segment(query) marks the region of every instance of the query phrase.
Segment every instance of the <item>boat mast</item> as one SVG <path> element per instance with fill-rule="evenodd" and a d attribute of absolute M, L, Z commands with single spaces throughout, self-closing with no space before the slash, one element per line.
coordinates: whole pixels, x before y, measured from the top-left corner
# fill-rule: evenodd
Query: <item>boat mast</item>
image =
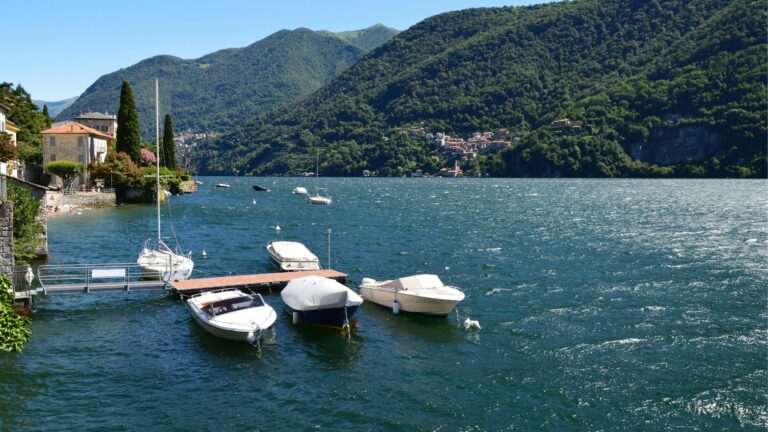
<path fill-rule="evenodd" d="M 160 157 L 159 148 L 160 150 L 159 143 L 160 138 L 159 135 L 159 85 L 158 80 L 156 77 L 155 88 L 155 95 L 156 133 L 156 187 L 157 197 L 156 195 L 157 205 L 157 235 L 158 245 L 161 241 L 160 199 L 160 176 L 159 172 L 160 166 L 159 161 Z"/>
<path fill-rule="evenodd" d="M 318 185 L 319 177 L 319 147 L 318 145 L 317 153 L 316 158 L 317 156 L 316 163 L 316 196 L 319 196 L 319 189 Z"/>

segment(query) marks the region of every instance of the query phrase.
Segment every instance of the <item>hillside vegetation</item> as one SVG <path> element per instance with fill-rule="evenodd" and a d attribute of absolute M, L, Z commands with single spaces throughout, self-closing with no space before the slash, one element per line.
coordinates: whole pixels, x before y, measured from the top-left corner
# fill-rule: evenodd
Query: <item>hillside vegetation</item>
<path fill-rule="evenodd" d="M 471 9 L 437 16 L 424 20 L 375 50 L 318 91 L 300 101 L 269 112 L 233 132 L 199 147 L 197 157 L 204 173 L 295 174 L 311 169 L 315 145 L 322 148 L 322 173 L 329 175 L 359 175 L 364 168 L 388 175 L 400 175 L 418 167 L 431 172 L 450 161 L 431 142 L 405 135 L 397 128 L 425 125 L 432 130 L 458 135 L 504 127 L 523 133 L 523 138 L 506 150 L 472 160 L 473 167 L 495 176 L 766 176 L 766 13 L 764 2 L 745 0 L 584 0 L 525 7 Z M 581 129 L 552 129 L 550 122 L 566 117 L 582 123 Z"/>
<path fill-rule="evenodd" d="M 132 86 L 142 127 L 142 134 L 145 139 L 151 139 L 154 121 L 154 77 L 159 78 L 161 89 L 161 110 L 173 113 L 177 131 L 216 132 L 229 130 L 260 113 L 312 92 L 360 59 L 367 51 L 366 47 L 379 45 L 395 35 L 398 31 L 379 25 L 368 29 L 338 36 L 329 32 L 321 33 L 306 29 L 284 30 L 246 47 L 221 50 L 193 60 L 186 60 L 171 56 L 158 56 L 147 59 L 127 68 L 102 76 L 58 116 L 56 120 L 71 119 L 83 112 L 94 111 L 116 113 L 122 81 L 127 80 Z"/>

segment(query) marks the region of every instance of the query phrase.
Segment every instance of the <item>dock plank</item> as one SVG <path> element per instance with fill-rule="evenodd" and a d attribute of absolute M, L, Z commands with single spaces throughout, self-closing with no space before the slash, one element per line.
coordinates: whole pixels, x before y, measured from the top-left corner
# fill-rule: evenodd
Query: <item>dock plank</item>
<path fill-rule="evenodd" d="M 274 273 L 243 275 L 238 275 L 218 277 L 171 281 L 169 284 L 172 290 L 181 295 L 189 295 L 201 292 L 227 288 L 239 288 L 258 291 L 284 287 L 289 281 L 295 279 L 313 275 L 342 281 L 346 281 L 349 275 L 337 271 L 328 269 L 324 270 Z"/>

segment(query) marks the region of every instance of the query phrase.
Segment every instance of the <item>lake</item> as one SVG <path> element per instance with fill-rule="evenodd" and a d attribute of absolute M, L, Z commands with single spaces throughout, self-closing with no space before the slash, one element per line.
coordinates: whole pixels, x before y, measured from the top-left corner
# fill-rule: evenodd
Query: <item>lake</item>
<path fill-rule="evenodd" d="M 382 279 L 431 272 L 466 291 L 458 313 L 481 322 L 480 331 L 465 331 L 453 316 L 443 319 L 401 314 L 367 303 L 360 308 L 351 336 L 292 325 L 277 293 L 264 297 L 280 314 L 273 331 L 266 332 L 260 349 L 211 337 L 196 324 L 178 299 L 156 292 L 72 294 L 36 298 L 30 341 L 22 353 L 0 354 L 0 430 L 140 430 L 144 431 L 235 430 L 611 430 L 727 429 L 762 430 L 768 425 L 767 386 L 768 195 L 765 181 L 679 180 L 320 178 L 334 199 L 332 206 L 309 206 L 305 197 L 290 194 L 295 185 L 313 189 L 314 178 L 203 178 L 198 193 L 174 198 L 163 209 L 164 235 L 194 253 L 196 277 L 270 272 L 265 245 L 275 239 L 301 241 L 327 263 L 327 230 L 331 228 L 331 267 L 350 274 L 352 288 L 364 277 Z M 50 263 L 134 262 L 144 240 L 156 235 L 153 205 L 82 210 L 82 214 L 49 220 Z M 251 185 L 271 186 L 272 192 L 254 192 Z M 230 189 L 213 188 L 220 180 L 232 184 Z"/>

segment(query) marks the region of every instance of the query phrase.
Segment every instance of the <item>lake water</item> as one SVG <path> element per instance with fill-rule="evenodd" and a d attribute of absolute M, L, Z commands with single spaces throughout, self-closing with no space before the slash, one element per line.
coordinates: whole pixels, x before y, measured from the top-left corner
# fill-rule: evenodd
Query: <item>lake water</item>
<path fill-rule="evenodd" d="M 294 186 L 313 187 L 312 178 L 203 178 L 197 194 L 172 198 L 170 217 L 182 247 L 195 253 L 196 277 L 270 272 L 264 245 L 276 239 L 301 241 L 326 262 L 328 228 L 332 229 L 332 268 L 351 274 L 350 287 L 365 277 L 380 279 L 423 273 L 437 273 L 445 283 L 462 287 L 467 295 L 458 312 L 480 322 L 483 330 L 467 332 L 454 320 L 394 314 L 372 304 L 363 304 L 351 336 L 294 326 L 283 313 L 259 349 L 213 338 L 195 324 L 179 300 L 158 292 L 60 295 L 36 298 L 30 343 L 20 354 L 0 354 L 0 430 L 140 430 L 144 431 L 235 430 L 611 430 L 728 429 L 763 430 L 768 423 L 767 380 L 768 195 L 765 181 L 449 179 L 394 179 L 360 178 L 320 179 L 335 198 L 332 207 L 309 206 L 303 197 L 290 194 Z M 124 206 L 83 211 L 80 216 L 63 216 L 49 221 L 50 263 L 134 262 L 144 239 L 154 236 L 154 206 Z M 280 296 L 275 293 L 264 299 L 282 313 Z M 273 188 L 271 193 L 253 192 L 255 182 Z M 231 189 L 213 188 L 219 180 L 231 183 Z"/>

